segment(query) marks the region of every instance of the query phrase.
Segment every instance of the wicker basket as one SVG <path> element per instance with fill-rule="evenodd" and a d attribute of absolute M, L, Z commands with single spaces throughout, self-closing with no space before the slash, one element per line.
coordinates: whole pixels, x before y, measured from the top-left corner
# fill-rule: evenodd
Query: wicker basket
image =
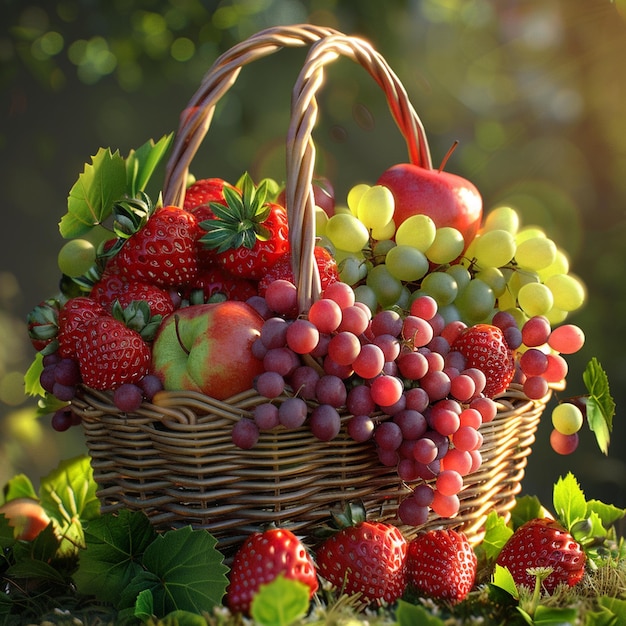
<path fill-rule="evenodd" d="M 156 528 L 165 529 L 189 524 L 211 530 L 223 548 L 233 546 L 262 523 L 275 522 L 305 534 L 315 525 L 327 519 L 332 507 L 361 499 L 371 517 L 397 523 L 396 506 L 411 490 L 399 480 L 395 469 L 381 465 L 372 443 L 356 443 L 343 432 L 332 442 L 319 442 L 306 427 L 289 431 L 282 429 L 264 433 L 253 450 L 241 450 L 231 442 L 231 426 L 266 399 L 250 390 L 222 402 L 193 392 L 162 392 L 131 415 L 118 412 L 109 394 L 83 388 L 71 406 L 81 416 L 103 513 L 125 508 L 145 511 Z M 182 205 L 189 165 L 207 131 L 217 102 L 235 81 L 242 66 L 282 48 L 310 45 L 309 53 L 294 88 L 291 118 L 287 142 L 287 178 L 286 199 L 300 310 L 305 312 L 320 293 L 319 276 L 313 258 L 314 234 L 312 182 L 315 151 L 311 136 L 318 112 L 315 96 L 322 82 L 324 67 L 340 56 L 347 56 L 365 68 L 383 89 L 392 114 L 407 143 L 410 161 L 430 167 L 430 159 L 423 128 L 400 82 L 381 56 L 366 42 L 330 29 L 311 26 L 288 26 L 264 30 L 223 54 L 210 69 L 183 116 L 167 169 L 164 191 L 164 203 Z M 460 512 L 453 519 L 440 519 L 433 515 L 426 526 L 443 525 L 465 530 L 474 545 L 483 537 L 485 517 L 493 509 L 506 516 L 514 504 L 539 420 L 551 394 L 537 401 L 529 401 L 515 384 L 500 397 L 497 418 L 481 427 L 483 466 L 465 479 Z M 400 526 L 409 537 L 419 529 Z"/>

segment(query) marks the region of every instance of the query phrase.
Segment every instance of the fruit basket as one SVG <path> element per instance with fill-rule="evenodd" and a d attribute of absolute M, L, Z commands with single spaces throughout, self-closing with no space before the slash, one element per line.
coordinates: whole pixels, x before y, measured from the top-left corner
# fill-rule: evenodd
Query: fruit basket
<path fill-rule="evenodd" d="M 254 385 L 222 400 L 195 390 L 160 390 L 131 410 L 120 410 L 111 389 L 96 389 L 85 376 L 68 405 L 83 427 L 103 513 L 124 509 L 143 510 L 159 530 L 189 525 L 210 530 L 223 548 L 233 545 L 264 523 L 273 522 L 305 534 L 329 518 L 330 510 L 352 501 L 362 501 L 370 516 L 397 524 L 409 538 L 423 528 L 442 526 L 463 530 L 474 545 L 481 540 L 487 515 L 493 510 L 506 517 L 515 503 L 540 417 L 560 379 L 545 385 L 544 392 L 529 398 L 522 380 L 513 383 L 513 371 L 505 386 L 493 398 L 497 413 L 480 425 L 480 463 L 465 472 L 456 510 L 445 516 L 433 506 L 420 524 L 402 522 L 397 509 L 413 493 L 416 484 L 428 484 L 434 491 L 438 476 L 406 478 L 393 463 L 382 462 L 374 439 L 358 440 L 349 434 L 348 424 L 354 416 L 346 404 L 336 407 L 342 428 L 331 438 L 312 435 L 308 422 L 319 401 L 307 399 L 307 423 L 261 430 L 253 446 L 234 444 L 233 429 L 240 421 L 252 422 L 256 408 L 269 402 Z M 294 88 L 286 151 L 287 173 L 284 195 L 289 231 L 289 245 L 297 303 L 297 318 L 304 318 L 323 293 L 319 268 L 314 254 L 317 242 L 314 192 L 315 146 L 311 137 L 318 117 L 317 94 L 322 84 L 326 66 L 341 57 L 350 58 L 370 75 L 383 90 L 391 112 L 406 143 L 411 164 L 431 170 L 430 156 L 424 129 L 398 77 L 369 43 L 327 28 L 303 25 L 271 28 L 258 33 L 218 57 L 184 111 L 166 169 L 163 197 L 164 206 L 184 207 L 190 164 L 209 129 L 215 108 L 245 65 L 287 47 L 311 46 Z M 288 387 L 270 400 L 278 408 L 298 396 L 298 391 Z M 378 406 L 369 416 L 378 424 L 393 423 L 393 413 Z"/>

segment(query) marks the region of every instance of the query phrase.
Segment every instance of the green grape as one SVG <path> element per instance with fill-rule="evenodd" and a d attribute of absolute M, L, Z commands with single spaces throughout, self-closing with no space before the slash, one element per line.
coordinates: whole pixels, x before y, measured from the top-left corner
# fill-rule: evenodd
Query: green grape
<path fill-rule="evenodd" d="M 472 245 L 472 254 L 468 253 L 468 257 L 475 258 L 478 265 L 484 268 L 491 267 L 496 268 L 508 264 L 514 256 L 516 251 L 516 246 L 514 237 L 510 232 L 500 229 L 496 229 L 485 232 L 473 240 Z"/>
<path fill-rule="evenodd" d="M 83 275 L 94 265 L 96 257 L 96 250 L 93 244 L 85 239 L 72 239 L 65 243 L 60 250 L 57 258 L 58 266 L 61 272 L 67 276 L 72 277 L 77 277 Z"/>
<path fill-rule="evenodd" d="M 354 215 L 347 213 L 341 213 L 331 216 L 326 225 L 326 235 L 336 247 L 349 252 L 359 252 L 368 244 L 369 238 L 369 233 L 364 224 L 357 219 Z"/>
<path fill-rule="evenodd" d="M 391 239 L 382 239 L 374 242 L 372 246 L 372 252 L 374 263 L 384 262 L 386 256 L 391 249 L 396 246 L 396 242 Z"/>
<path fill-rule="evenodd" d="M 433 220 L 429 216 L 418 214 L 409 217 L 402 222 L 398 227 L 395 234 L 395 239 L 398 244 L 411 246 L 425 253 L 433 243 L 436 233 L 436 226 Z"/>
<path fill-rule="evenodd" d="M 475 323 L 485 320 L 491 313 L 495 305 L 495 296 L 491 287 L 481 280 L 474 277 L 461 293 L 457 297 L 454 303 L 461 315 L 463 320 L 470 323 Z"/>
<path fill-rule="evenodd" d="M 553 410 L 551 417 L 553 426 L 556 430 L 565 435 L 570 435 L 579 431 L 584 423 L 584 418 L 582 412 L 579 407 L 570 402 L 563 402 L 556 405 Z"/>
<path fill-rule="evenodd" d="M 550 323 L 553 328 L 562 323 L 566 320 L 568 316 L 568 312 L 553 306 L 550 310 L 545 316 Z"/>
<path fill-rule="evenodd" d="M 370 185 L 363 183 L 355 185 L 348 191 L 347 198 L 347 204 L 350 211 L 353 215 L 358 216 L 358 207 L 360 200 L 364 193 L 370 189 Z"/>
<path fill-rule="evenodd" d="M 504 309 L 502 308 L 499 309 L 509 313 L 513 316 L 516 322 L 517 326 L 521 329 L 529 318 L 529 316 L 524 313 L 517 305 Z"/>
<path fill-rule="evenodd" d="M 364 191 L 360 197 L 357 207 L 357 218 L 369 229 L 381 229 L 392 221 L 395 207 L 394 196 L 389 188 L 381 185 L 375 185 Z"/>
<path fill-rule="evenodd" d="M 542 283 L 550 276 L 558 274 L 569 274 L 570 264 L 569 258 L 564 251 L 557 247 L 555 259 L 553 263 L 537 272 Z"/>
<path fill-rule="evenodd" d="M 445 324 L 452 322 L 461 320 L 462 316 L 458 308 L 454 304 L 450 304 L 440 307 L 438 310 L 438 314 L 440 314 L 444 320 Z"/>
<path fill-rule="evenodd" d="M 492 289 L 497 299 L 504 293 L 507 287 L 507 279 L 501 270 L 497 267 L 486 267 L 476 273 L 475 277 L 488 284 Z"/>
<path fill-rule="evenodd" d="M 508 206 L 500 206 L 491 210 L 487 215 L 484 222 L 483 232 L 502 229 L 514 235 L 517 233 L 520 225 L 520 219 L 518 213 L 512 208 Z"/>
<path fill-rule="evenodd" d="M 376 294 L 372 288 L 365 284 L 361 284 L 354 288 L 355 301 L 360 302 L 368 306 L 368 307 L 374 314 L 377 310 L 378 306 L 378 302 Z"/>
<path fill-rule="evenodd" d="M 371 229 L 371 235 L 374 240 L 384 240 L 393 238 L 396 232 L 395 223 L 392 218 L 389 222 L 379 227 L 375 227 Z"/>
<path fill-rule="evenodd" d="M 471 275 L 469 271 L 466 267 L 461 264 L 453 264 L 444 271 L 449 274 L 453 277 L 457 284 L 457 288 L 459 292 L 463 290 L 471 280 Z"/>
<path fill-rule="evenodd" d="M 499 310 L 508 310 L 517 307 L 517 302 L 516 295 L 513 294 L 510 289 L 506 288 L 504 292 L 497 297 L 497 306 Z"/>
<path fill-rule="evenodd" d="M 429 260 L 438 265 L 450 263 L 459 257 L 463 251 L 465 244 L 463 236 L 458 230 L 452 227 L 443 227 L 437 229 L 433 242 L 426 252 L 426 255 Z"/>
<path fill-rule="evenodd" d="M 551 291 L 546 285 L 536 282 L 532 282 L 524 285 L 520 288 L 517 297 L 518 303 L 521 309 L 530 317 L 538 315 L 547 315 L 554 305 L 554 299 Z"/>
<path fill-rule="evenodd" d="M 517 297 L 520 289 L 523 285 L 530 283 L 538 283 L 539 279 L 536 273 L 528 271 L 515 270 L 510 276 L 507 285 L 513 296 Z"/>
<path fill-rule="evenodd" d="M 429 271 L 429 264 L 428 260 L 424 254 L 415 248 L 405 245 L 396 245 L 389 250 L 386 256 L 385 263 L 390 274 L 396 278 L 402 281 L 412 282 L 421 279 Z"/>
<path fill-rule="evenodd" d="M 519 243 L 515 255 L 515 259 L 519 267 L 536 271 L 540 270 L 549 266 L 555 261 L 556 257 L 557 247 L 553 240 L 544 236 L 542 237 L 532 237 Z"/>
<path fill-rule="evenodd" d="M 554 299 L 554 307 L 569 312 L 579 309 L 586 302 L 586 289 L 582 282 L 574 276 L 565 274 L 556 274 L 547 278 L 544 284 L 549 288 L 553 295 Z"/>
<path fill-rule="evenodd" d="M 446 271 L 435 271 L 425 276 L 422 281 L 421 286 L 421 291 L 433 297 L 436 301 L 439 307 L 446 306 L 453 303 L 458 294 L 459 289 L 456 281 L 452 275 Z"/>
<path fill-rule="evenodd" d="M 321 237 L 325 235 L 326 227 L 329 217 L 325 210 L 318 206 L 315 206 L 315 232 L 317 237 Z"/>
<path fill-rule="evenodd" d="M 411 292 L 409 288 L 405 285 L 403 285 L 400 295 L 396 301 L 393 306 L 397 307 L 403 310 L 408 310 L 411 297 Z"/>
<path fill-rule="evenodd" d="M 385 264 L 380 264 L 371 268 L 366 277 L 366 285 L 374 291 L 378 302 L 383 308 L 388 307 L 396 303 L 402 294 L 403 286 L 402 282 L 391 274 Z"/>
<path fill-rule="evenodd" d="M 540 227 L 534 226 L 527 226 L 521 230 L 516 233 L 515 237 L 517 246 L 528 239 L 539 237 L 546 237 L 545 233 Z"/>
<path fill-rule="evenodd" d="M 349 285 L 355 285 L 366 277 L 367 273 L 367 264 L 365 259 L 362 255 L 346 253 L 338 264 L 339 276 L 341 281 Z"/>
<path fill-rule="evenodd" d="M 105 227 L 100 224 L 95 224 L 88 232 L 83 235 L 84 239 L 92 243 L 97 250 L 99 246 L 112 239 L 114 236 L 110 229 Z"/>
<path fill-rule="evenodd" d="M 353 215 L 348 206 L 344 205 L 336 205 L 335 207 L 334 214 L 344 214 Z"/>

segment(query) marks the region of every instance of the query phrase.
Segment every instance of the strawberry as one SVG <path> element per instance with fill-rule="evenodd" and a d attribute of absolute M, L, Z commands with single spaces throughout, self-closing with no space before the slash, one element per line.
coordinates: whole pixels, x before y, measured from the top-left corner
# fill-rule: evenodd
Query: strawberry
<path fill-rule="evenodd" d="M 320 276 L 322 291 L 330 284 L 339 280 L 339 274 L 336 260 L 328 250 L 322 246 L 314 246 L 314 255 Z M 287 251 L 269 269 L 259 282 L 259 294 L 263 296 L 269 284 L 275 280 L 282 279 L 295 283 L 292 267 L 291 251 Z"/>
<path fill-rule="evenodd" d="M 301 582 L 309 588 L 309 598 L 313 596 L 318 587 L 316 572 L 313 562 L 305 547 L 291 531 L 283 528 L 272 528 L 261 532 L 255 532 L 246 539 L 235 555 L 229 576 L 229 583 L 226 593 L 226 603 L 233 612 L 249 614 L 252 601 L 261 586 L 270 582 L 280 575 L 288 579 Z"/>
<path fill-rule="evenodd" d="M 186 288 L 184 295 L 189 301 L 194 304 L 224 300 L 233 300 L 244 301 L 258 293 L 255 281 L 233 276 L 217 265 L 200 271 L 195 281 Z"/>
<path fill-rule="evenodd" d="M 435 529 L 420 534 L 409 542 L 407 554 L 407 572 L 408 584 L 418 592 L 439 600 L 445 600 L 454 604 L 459 602 L 465 598 L 474 585 L 477 567 L 477 558 L 465 534 L 451 529 Z"/>
<path fill-rule="evenodd" d="M 452 344 L 451 350 L 460 352 L 465 358 L 465 368 L 476 368 L 482 371 L 486 378 L 486 384 L 483 392 L 485 396 L 492 397 L 506 390 L 512 380 L 515 373 L 514 357 L 505 340 L 502 331 L 498 327 L 488 324 L 477 324 L 463 330 Z"/>
<path fill-rule="evenodd" d="M 82 337 L 84 324 L 89 320 L 107 314 L 106 309 L 97 302 L 91 298 L 86 296 L 78 296 L 67 301 L 64 305 L 59 313 L 58 320 L 58 338 L 59 346 L 58 351 L 60 356 L 64 358 L 72 358 L 76 357 L 77 351 L 77 347 Z"/>
<path fill-rule="evenodd" d="M 325 540 L 319 547 L 316 554 L 317 565 L 319 574 L 348 595 L 360 593 L 363 600 L 369 603 L 383 600 L 392 603 L 403 595 L 407 583 L 405 565 L 407 542 L 398 528 L 386 522 L 362 520 L 353 525 L 343 528 Z"/>
<path fill-rule="evenodd" d="M 111 303 L 116 299 L 126 283 L 126 280 L 118 273 L 105 269 L 101 276 L 93 285 L 89 294 L 91 298 L 99 303 L 103 308 L 110 308 Z"/>
<path fill-rule="evenodd" d="M 99 302 L 110 312 L 113 304 L 116 300 L 124 308 L 134 301 L 145 301 L 148 305 L 152 315 L 159 315 L 166 316 L 174 310 L 174 303 L 170 294 L 163 289 L 155 285 L 143 282 L 134 281 L 130 282 L 123 282 L 119 287 L 117 292 L 113 291 L 105 295 L 101 295 Z"/>
<path fill-rule="evenodd" d="M 243 177 L 241 191 L 224 186 L 225 204 L 211 203 L 210 207 L 215 215 L 215 219 L 204 220 L 200 225 L 207 233 L 199 240 L 209 248 L 216 251 L 218 262 L 233 275 L 259 280 L 266 272 L 289 248 L 287 215 L 285 209 L 278 204 L 266 202 L 267 192 L 267 183 L 262 183 L 257 189 L 248 174 Z"/>
<path fill-rule="evenodd" d="M 51 298 L 41 302 L 30 311 L 27 316 L 27 328 L 29 337 L 33 346 L 38 352 L 46 350 L 47 347 L 55 341 L 58 331 L 58 316 L 61 306 L 58 300 Z M 47 350 L 52 350 L 52 347 Z"/>
<path fill-rule="evenodd" d="M 125 383 L 136 383 L 148 373 L 151 360 L 151 350 L 138 332 L 128 327 L 121 321 L 107 314 L 103 314 L 86 320 L 76 332 L 81 335 L 76 348 L 76 354 L 83 382 L 89 387 L 100 390 L 112 390 Z"/>
<path fill-rule="evenodd" d="M 515 531 L 501 550 L 496 562 L 509 570 L 516 584 L 534 589 L 536 577 L 528 572 L 529 568 L 550 567 L 554 570 L 543 580 L 543 586 L 550 595 L 560 583 L 571 587 L 577 584 L 584 575 L 586 559 L 585 553 L 567 530 L 555 520 L 548 518 L 537 518 L 526 522 Z"/>
<path fill-rule="evenodd" d="M 116 260 L 122 276 L 128 281 L 134 281 L 152 283 L 162 287 L 176 287 L 187 284 L 195 278 L 198 272 L 197 240 L 199 235 L 197 220 L 190 212 L 176 206 L 166 206 L 156 209 L 137 231 L 128 237 L 117 254 Z"/>

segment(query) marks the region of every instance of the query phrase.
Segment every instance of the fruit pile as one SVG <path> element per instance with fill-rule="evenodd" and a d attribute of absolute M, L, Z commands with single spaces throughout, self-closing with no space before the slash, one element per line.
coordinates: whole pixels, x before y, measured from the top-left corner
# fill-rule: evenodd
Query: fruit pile
<path fill-rule="evenodd" d="M 423 525 L 431 510 L 443 518 L 456 515 L 464 477 L 481 467 L 482 426 L 496 417 L 497 397 L 515 382 L 530 399 L 541 399 L 568 374 L 565 356 L 580 349 L 585 338 L 579 327 L 565 323 L 567 315 L 584 304 L 585 287 L 569 271 L 566 254 L 537 227 L 521 227 L 518 214 L 511 207 L 497 207 L 482 220 L 482 202 L 475 186 L 459 176 L 406 164 L 394 165 L 373 185 L 359 183 L 350 189 L 345 207 L 336 202 L 331 183 L 322 179 L 313 184 L 316 207 L 315 270 L 320 276 L 320 294 L 308 311 L 299 311 L 283 188 L 272 179 L 256 185 L 247 173 L 234 184 L 213 177 L 191 182 L 182 207 L 154 205 L 144 190 L 168 143 L 168 137 L 131 152 L 126 158 L 102 149 L 85 168 L 69 195 L 68 211 L 60 223 L 61 234 L 69 240 L 60 250 L 61 293 L 35 306 L 28 319 L 30 337 L 39 354 L 26 377 L 31 389 L 39 385 L 56 430 L 65 430 L 77 421 L 70 404 L 82 386 L 109 391 L 120 412 L 134 412 L 162 390 L 194 390 L 221 401 L 252 388 L 265 400 L 233 427 L 232 441 L 243 450 L 253 448 L 262 430 L 308 427 L 319 440 L 330 441 L 344 428 L 356 442 L 372 441 L 382 465 L 397 468 L 399 480 L 414 486 L 412 495 L 399 504 L 399 518 L 408 525 Z M 559 454 L 575 450 L 584 416 L 579 406 L 567 402 L 556 409 L 551 443 Z"/>

